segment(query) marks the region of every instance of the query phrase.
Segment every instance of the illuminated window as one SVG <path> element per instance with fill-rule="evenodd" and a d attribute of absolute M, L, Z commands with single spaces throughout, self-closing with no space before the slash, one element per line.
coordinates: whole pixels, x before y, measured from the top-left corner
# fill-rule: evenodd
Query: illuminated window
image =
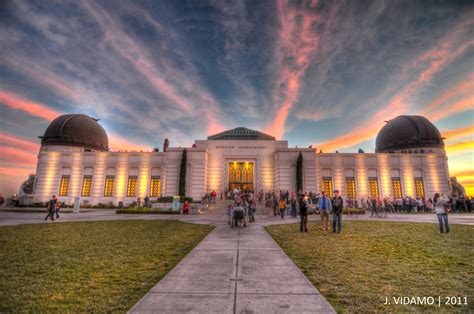
<path fill-rule="evenodd" d="M 378 178 L 376 177 L 370 177 L 369 180 L 369 187 L 370 197 L 373 198 L 377 198 L 379 197 L 379 193 Z"/>
<path fill-rule="evenodd" d="M 90 196 L 92 181 L 92 176 L 90 175 L 85 175 L 83 178 L 83 182 L 81 196 L 86 196 L 86 197 Z"/>
<path fill-rule="evenodd" d="M 392 187 L 393 197 L 396 198 L 401 198 L 402 196 L 401 181 L 399 177 L 392 177 L 391 179 L 392 183 Z"/>
<path fill-rule="evenodd" d="M 322 189 L 326 194 L 326 196 L 331 197 L 332 197 L 333 193 L 332 178 L 330 177 L 323 177 L 322 180 Z"/>
<path fill-rule="evenodd" d="M 414 179 L 415 183 L 415 187 L 416 197 L 421 197 L 419 198 L 425 197 L 424 189 L 424 185 L 423 178 L 421 177 L 415 177 Z"/>
<path fill-rule="evenodd" d="M 160 193 L 160 177 L 158 176 L 153 176 L 151 177 L 150 188 L 150 197 L 158 197 Z"/>
<path fill-rule="evenodd" d="M 136 196 L 137 184 L 137 176 L 129 176 L 128 180 L 127 189 L 127 197 L 134 197 Z"/>
<path fill-rule="evenodd" d="M 353 177 L 346 177 L 346 191 L 347 197 L 352 199 L 356 199 L 356 189 L 355 178 Z"/>
<path fill-rule="evenodd" d="M 60 188 L 59 192 L 59 196 L 67 196 L 68 194 L 69 184 L 70 180 L 70 176 L 68 175 L 63 175 L 61 178 Z"/>
<path fill-rule="evenodd" d="M 106 176 L 104 192 L 104 197 L 112 197 L 114 192 L 114 182 L 115 176 Z"/>

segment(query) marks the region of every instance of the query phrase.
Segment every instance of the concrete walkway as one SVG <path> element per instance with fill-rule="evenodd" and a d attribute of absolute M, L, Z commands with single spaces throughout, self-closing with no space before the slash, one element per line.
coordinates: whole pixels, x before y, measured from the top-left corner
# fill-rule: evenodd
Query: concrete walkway
<path fill-rule="evenodd" d="M 231 228 L 226 225 L 219 225 L 190 253 L 147 294 L 131 309 L 129 313 L 144 313 L 148 312 L 163 313 L 191 312 L 198 313 L 336 313 L 333 308 L 260 225 L 253 224 L 245 228 Z"/>

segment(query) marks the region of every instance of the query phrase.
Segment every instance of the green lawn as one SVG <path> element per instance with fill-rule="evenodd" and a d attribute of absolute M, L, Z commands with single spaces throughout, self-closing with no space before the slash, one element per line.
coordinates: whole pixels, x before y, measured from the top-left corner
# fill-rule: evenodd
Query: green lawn
<path fill-rule="evenodd" d="M 209 226 L 189 224 L 175 221 L 96 221 L 91 222 L 56 223 L 5 227 L 0 227 L 0 312 L 117 312 L 125 312 L 143 296 L 194 247 L 213 229 Z"/>
<path fill-rule="evenodd" d="M 438 234 L 436 224 L 353 221 L 344 222 L 342 234 L 334 234 L 321 230 L 318 223 L 309 224 L 310 233 L 300 235 L 299 227 L 294 224 L 268 226 L 267 230 L 290 257 L 335 308 L 338 312 L 347 313 L 400 312 L 474 312 L 474 226 L 452 225 L 450 234 Z M 393 297 L 431 296 L 436 297 L 441 296 L 441 307 L 433 306 L 394 305 Z M 469 305 L 457 306 L 444 306 L 445 296 L 453 296 L 468 297 Z M 386 297 L 390 299 L 392 305 L 383 305 Z"/>

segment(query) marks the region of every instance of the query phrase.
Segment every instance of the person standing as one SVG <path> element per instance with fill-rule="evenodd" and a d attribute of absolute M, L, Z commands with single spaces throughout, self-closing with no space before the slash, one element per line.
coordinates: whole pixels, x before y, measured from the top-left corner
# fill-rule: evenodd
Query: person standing
<path fill-rule="evenodd" d="M 307 224 L 308 218 L 308 211 L 306 202 L 304 198 L 304 195 L 302 194 L 299 199 L 299 204 L 300 212 L 299 210 L 300 218 L 300 231 L 301 233 L 306 232 L 308 232 Z"/>
<path fill-rule="evenodd" d="M 332 232 L 336 234 L 336 223 L 337 225 L 337 232 L 341 234 L 342 228 L 342 220 L 343 204 L 343 200 L 341 196 L 340 197 L 339 192 L 340 191 L 336 190 L 334 191 L 335 195 L 332 201 L 332 215 L 333 213 L 332 220 Z"/>
<path fill-rule="evenodd" d="M 444 232 L 443 228 L 443 224 L 447 233 L 451 232 L 450 231 L 449 227 L 448 218 L 447 207 L 449 202 L 449 198 L 443 194 L 435 193 L 434 195 L 433 202 L 435 207 L 435 211 L 438 218 L 439 224 L 439 232 L 442 233 Z"/>
<path fill-rule="evenodd" d="M 331 202 L 330 198 L 326 196 L 325 192 L 323 190 L 321 197 L 319 198 L 318 207 L 320 212 L 321 220 L 321 226 L 323 230 L 329 230 L 329 213 L 331 210 Z"/>
<path fill-rule="evenodd" d="M 291 217 L 293 218 L 297 218 L 297 200 L 294 198 L 293 197 L 290 201 L 291 213 Z"/>
<path fill-rule="evenodd" d="M 183 206 L 182 211 L 184 215 L 188 215 L 189 213 L 189 211 L 190 205 L 188 200 L 185 200 L 183 204 Z"/>
<path fill-rule="evenodd" d="M 286 206 L 286 202 L 284 197 L 281 197 L 278 205 L 279 206 L 279 210 L 281 218 L 282 219 L 284 219 L 285 215 Z"/>
<path fill-rule="evenodd" d="M 53 195 L 51 200 L 48 203 L 48 208 L 47 206 L 48 211 L 48 215 L 45 217 L 45 221 L 47 221 L 50 216 L 51 218 L 51 220 L 54 221 L 54 216 L 56 207 L 57 199 L 56 195 Z"/>
<path fill-rule="evenodd" d="M 227 211 L 226 211 L 228 218 L 228 224 L 230 225 L 232 224 L 233 208 L 233 207 L 230 203 L 227 208 Z"/>

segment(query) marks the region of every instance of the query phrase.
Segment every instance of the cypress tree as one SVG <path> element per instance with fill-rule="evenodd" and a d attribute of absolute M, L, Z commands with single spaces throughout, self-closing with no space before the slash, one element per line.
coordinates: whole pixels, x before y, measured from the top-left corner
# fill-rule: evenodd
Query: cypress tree
<path fill-rule="evenodd" d="M 303 157 L 300 151 L 297 161 L 296 168 L 296 184 L 297 192 L 301 190 L 303 190 Z"/>
<path fill-rule="evenodd" d="M 187 157 L 187 153 L 186 149 L 184 149 L 182 155 L 181 163 L 180 167 L 179 184 L 179 196 L 184 197 L 185 197 L 186 193 L 186 171 Z"/>

